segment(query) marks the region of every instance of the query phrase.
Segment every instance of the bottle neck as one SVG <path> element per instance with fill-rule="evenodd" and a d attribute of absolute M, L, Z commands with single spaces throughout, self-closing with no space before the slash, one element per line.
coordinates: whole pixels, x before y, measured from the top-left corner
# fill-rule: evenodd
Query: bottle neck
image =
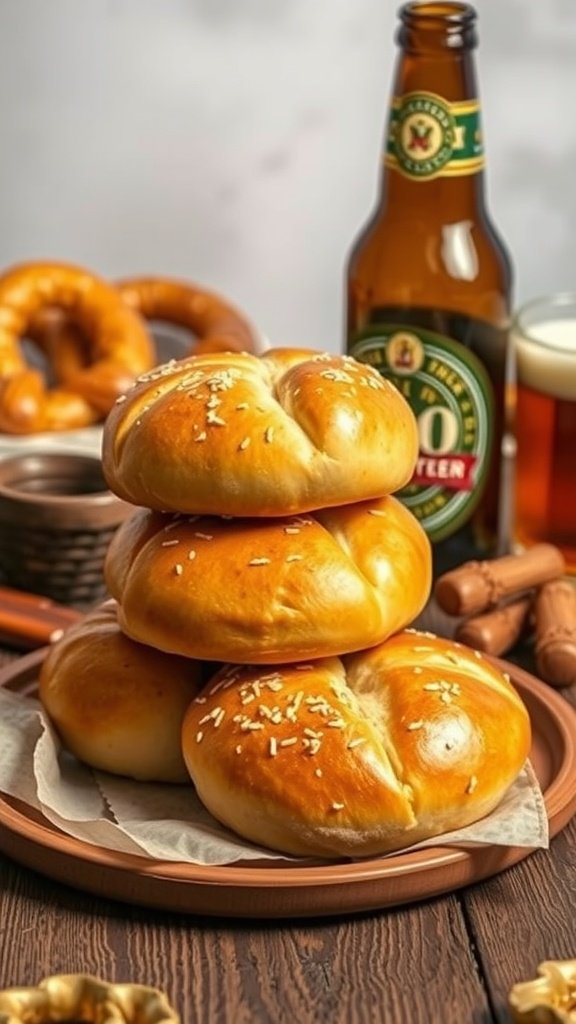
<path fill-rule="evenodd" d="M 449 208 L 451 221 L 484 213 L 484 160 L 478 94 L 473 56 L 475 43 L 474 14 L 466 5 L 443 3 L 407 4 L 403 9 L 398 38 L 401 48 L 395 71 L 384 156 L 381 184 L 381 208 L 388 213 L 417 218 L 425 211 L 428 222 L 434 217 L 443 222 Z"/>

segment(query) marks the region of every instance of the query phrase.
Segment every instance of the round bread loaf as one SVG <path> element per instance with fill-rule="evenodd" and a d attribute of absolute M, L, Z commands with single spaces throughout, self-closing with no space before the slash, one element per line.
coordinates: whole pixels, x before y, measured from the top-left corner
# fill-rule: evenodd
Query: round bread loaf
<path fill-rule="evenodd" d="M 200 355 L 162 366 L 142 376 L 112 410 L 105 424 L 103 442 L 103 468 L 109 487 L 130 503 L 162 511 L 258 517 L 282 516 L 362 500 L 394 492 L 410 480 L 417 457 L 417 426 L 412 411 L 397 389 L 374 369 L 349 357 L 278 348 L 257 356 L 245 353 L 219 353 Z"/>
<path fill-rule="evenodd" d="M 109 592 L 118 600 L 120 627 L 136 641 L 193 658 L 261 664 L 327 656 L 374 645 L 415 619 L 429 595 L 431 574 L 431 556 L 428 538 L 414 516 L 393 496 L 285 518 L 231 520 L 219 517 L 166 516 L 143 509 L 136 510 L 116 532 L 109 546 L 104 571 Z"/>
<path fill-rule="evenodd" d="M 123 635 L 118 626 L 116 603 L 108 600 L 66 631 L 63 637 L 50 648 L 42 665 L 39 682 L 40 698 L 65 747 L 80 760 L 97 769 L 141 780 L 163 782 L 184 782 L 189 778 L 181 754 L 180 733 L 184 710 L 203 685 L 202 667 L 193 661 L 165 654 L 136 643 Z"/>
<path fill-rule="evenodd" d="M 528 713 L 508 678 L 486 658 L 457 643 L 407 630 L 371 650 L 339 658 L 280 666 L 276 671 L 239 666 L 223 668 L 191 704 L 184 718 L 182 737 L 184 757 L 200 799 L 216 818 L 249 841 L 292 855 L 329 857 L 381 855 L 473 823 L 493 810 L 522 769 L 530 749 L 531 732 Z"/>

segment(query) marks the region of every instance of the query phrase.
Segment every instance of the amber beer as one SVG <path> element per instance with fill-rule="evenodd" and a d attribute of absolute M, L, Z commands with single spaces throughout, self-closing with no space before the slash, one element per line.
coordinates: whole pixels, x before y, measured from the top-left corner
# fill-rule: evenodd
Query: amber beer
<path fill-rule="evenodd" d="M 520 547 L 527 547 L 539 541 L 550 541 L 562 550 L 570 572 L 576 575 L 576 296 L 559 295 L 529 303 L 518 312 L 514 322 L 512 334 L 518 361 L 517 440 L 514 536 Z"/>
<path fill-rule="evenodd" d="M 508 529 L 501 492 L 501 446 L 513 409 L 513 368 L 509 338 L 511 271 L 506 250 L 489 218 L 484 200 L 484 155 L 473 57 L 476 13 L 467 3 L 408 3 L 401 8 L 398 35 L 400 53 L 393 86 L 379 197 L 375 210 L 353 247 L 347 267 L 347 351 L 393 380 L 411 404 L 419 425 L 420 454 L 413 480 L 399 495 L 422 523 L 433 542 L 435 575 L 465 560 L 500 553 L 508 547 Z"/>

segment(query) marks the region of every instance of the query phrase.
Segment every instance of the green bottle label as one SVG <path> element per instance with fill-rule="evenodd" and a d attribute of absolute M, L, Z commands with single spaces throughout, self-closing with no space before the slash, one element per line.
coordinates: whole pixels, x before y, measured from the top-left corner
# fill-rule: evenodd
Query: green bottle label
<path fill-rule="evenodd" d="M 470 518 L 482 495 L 488 471 L 493 441 L 494 396 L 487 372 L 476 356 L 458 342 L 426 329 L 397 325 L 373 324 L 355 336 L 349 351 L 354 358 L 371 365 L 393 382 L 408 401 L 417 419 L 419 436 L 419 456 L 412 480 L 397 495 L 419 520 L 433 542 L 442 540 L 455 532 Z"/>
<path fill-rule="evenodd" d="M 484 167 L 484 156 L 479 114 L 479 104 L 476 99 L 452 103 L 433 93 L 425 92 L 411 92 L 392 100 L 385 162 L 387 166 L 412 179 L 424 181 L 440 176 L 458 176 L 476 173 Z"/>

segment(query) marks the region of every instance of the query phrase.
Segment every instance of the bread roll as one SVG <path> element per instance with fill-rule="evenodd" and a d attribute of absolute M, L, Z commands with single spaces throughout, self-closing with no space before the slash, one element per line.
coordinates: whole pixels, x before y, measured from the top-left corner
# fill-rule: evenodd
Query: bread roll
<path fill-rule="evenodd" d="M 410 480 L 417 456 L 417 429 L 412 411 L 397 389 L 375 370 L 348 357 L 299 350 L 280 349 L 267 351 L 260 357 L 242 352 L 199 355 L 161 366 L 143 376 L 111 412 L 104 426 L 103 465 L 109 488 L 131 503 L 161 511 L 265 517 L 286 515 L 373 498 L 396 491 Z"/>
<path fill-rule="evenodd" d="M 260 664 L 326 656 L 371 646 L 412 621 L 424 605 L 430 590 L 431 560 L 429 540 L 415 518 L 399 501 L 390 497 L 283 519 L 230 520 L 216 517 L 169 517 L 141 509 L 134 512 L 116 532 L 109 547 L 104 570 L 108 589 L 118 601 L 121 628 L 136 641 L 193 658 Z"/>
<path fill-rule="evenodd" d="M 332 857 L 386 854 L 485 817 L 499 802 L 526 762 L 530 746 L 529 715 L 509 680 L 484 657 L 459 644 L 406 630 L 371 650 L 344 657 L 282 666 L 276 670 L 237 666 L 222 669 L 191 704 L 184 718 L 182 737 L 184 757 L 201 800 L 215 817 L 246 839 L 290 855 Z"/>
<path fill-rule="evenodd" d="M 180 732 L 184 711 L 203 683 L 200 665 L 190 660 L 167 655 L 134 642 L 123 635 L 118 626 L 116 603 L 108 600 L 66 631 L 62 639 L 50 648 L 42 665 L 40 676 L 40 698 L 65 747 L 80 760 L 95 768 L 140 780 L 163 782 L 184 782 L 189 778 L 182 758 Z"/>

